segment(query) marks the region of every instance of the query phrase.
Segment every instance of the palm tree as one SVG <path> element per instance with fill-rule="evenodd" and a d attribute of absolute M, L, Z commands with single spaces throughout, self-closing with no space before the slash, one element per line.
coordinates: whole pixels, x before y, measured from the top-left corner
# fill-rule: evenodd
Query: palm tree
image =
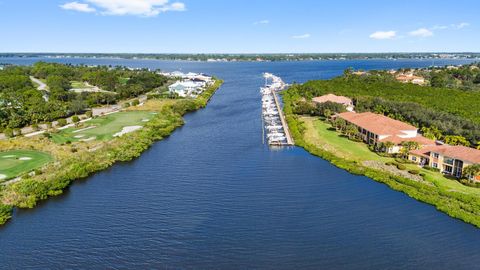
<path fill-rule="evenodd" d="M 480 164 L 474 164 L 476 165 L 471 165 L 464 168 L 463 173 L 463 177 L 468 178 L 466 179 L 471 179 L 476 176 L 480 176 Z"/>
<path fill-rule="evenodd" d="M 389 153 L 390 149 L 394 147 L 396 145 L 393 142 L 389 141 L 388 141 L 383 144 L 385 148 L 385 152 L 388 153 Z"/>
<path fill-rule="evenodd" d="M 408 157 L 408 153 L 412 150 L 415 150 L 420 148 L 420 144 L 419 146 L 418 142 L 408 141 L 404 141 L 406 142 L 402 142 L 402 147 L 401 152 L 404 158 Z"/>
<path fill-rule="evenodd" d="M 359 132 L 357 127 L 353 125 L 349 124 L 345 127 L 345 133 L 349 138 L 350 139 L 351 139 L 357 136 Z"/>

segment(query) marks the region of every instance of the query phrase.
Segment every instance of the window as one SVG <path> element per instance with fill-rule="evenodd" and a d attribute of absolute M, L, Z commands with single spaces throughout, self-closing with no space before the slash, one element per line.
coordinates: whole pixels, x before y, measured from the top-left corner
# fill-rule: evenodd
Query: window
<path fill-rule="evenodd" d="M 412 161 L 417 161 L 417 157 L 416 156 L 412 156 Z"/>
<path fill-rule="evenodd" d="M 451 174 L 453 171 L 453 167 L 449 166 L 445 166 L 445 170 L 444 171 Z"/>
<path fill-rule="evenodd" d="M 444 163 L 451 165 L 455 164 L 454 163 L 454 159 L 447 157 L 444 158 Z"/>
<path fill-rule="evenodd" d="M 433 163 L 432 166 L 434 168 L 438 168 L 438 163 Z"/>
<path fill-rule="evenodd" d="M 437 159 L 439 158 L 439 154 L 437 153 L 433 153 L 433 157 Z"/>

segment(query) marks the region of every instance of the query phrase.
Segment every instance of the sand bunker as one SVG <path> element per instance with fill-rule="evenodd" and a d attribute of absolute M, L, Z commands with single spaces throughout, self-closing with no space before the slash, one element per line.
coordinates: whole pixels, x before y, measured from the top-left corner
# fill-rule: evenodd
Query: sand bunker
<path fill-rule="evenodd" d="M 73 137 L 76 138 L 79 139 L 77 138 L 82 138 L 86 135 L 77 135 Z"/>
<path fill-rule="evenodd" d="M 30 160 L 33 158 L 29 157 L 20 157 L 19 160 L 26 161 L 26 160 Z"/>
<path fill-rule="evenodd" d="M 80 132 L 94 128 L 96 128 L 96 126 L 91 126 L 81 129 L 73 131 L 72 133 L 76 133 Z"/>
<path fill-rule="evenodd" d="M 12 158 L 17 156 L 14 155 L 7 155 L 3 156 L 3 158 Z"/>
<path fill-rule="evenodd" d="M 123 127 L 122 131 L 118 132 L 113 135 L 113 137 L 119 137 L 123 135 L 140 129 L 144 127 L 140 126 L 125 126 L 127 127 Z"/>
<path fill-rule="evenodd" d="M 2 174 L 0 174 L 0 180 L 6 179 L 6 175 Z"/>
<path fill-rule="evenodd" d="M 97 137 L 88 137 L 90 138 L 83 139 L 80 141 L 87 142 L 97 139 L 95 138 Z"/>
<path fill-rule="evenodd" d="M 142 122 L 147 122 L 151 120 L 148 119 L 142 119 Z"/>

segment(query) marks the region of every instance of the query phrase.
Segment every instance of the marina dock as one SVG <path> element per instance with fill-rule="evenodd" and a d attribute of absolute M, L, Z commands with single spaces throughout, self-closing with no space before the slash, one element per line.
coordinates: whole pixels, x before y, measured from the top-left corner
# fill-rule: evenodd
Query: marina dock
<path fill-rule="evenodd" d="M 294 145 L 294 142 L 289 131 L 277 93 L 277 92 L 285 89 L 287 85 L 278 77 L 269 73 L 264 73 L 265 82 L 265 86 L 261 87 L 262 101 L 263 132 L 264 140 L 265 142 L 265 137 L 269 145 L 274 146 L 290 146 Z"/>

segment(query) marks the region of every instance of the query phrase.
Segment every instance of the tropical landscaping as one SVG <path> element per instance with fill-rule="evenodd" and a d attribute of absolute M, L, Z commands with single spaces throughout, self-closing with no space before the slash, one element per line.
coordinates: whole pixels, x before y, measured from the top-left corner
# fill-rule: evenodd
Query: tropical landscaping
<path fill-rule="evenodd" d="M 345 111 L 345 107 L 331 102 L 316 104 L 311 102 L 312 98 L 330 93 L 351 97 L 355 102 L 355 110 L 360 112 L 371 111 L 413 124 L 422 129 L 423 134 L 434 139 L 441 139 L 449 143 L 476 147 L 480 139 L 478 111 L 471 109 L 480 107 L 478 92 L 473 91 L 467 92 L 458 89 L 436 88 L 401 83 L 391 80 L 385 80 L 381 77 L 363 77 L 347 75 L 327 81 L 313 81 L 300 85 L 295 85 L 283 93 L 284 109 L 291 133 L 297 145 L 302 147 L 311 153 L 330 161 L 335 165 L 356 174 L 365 175 L 377 181 L 381 182 L 418 200 L 434 205 L 437 209 L 450 215 L 480 227 L 480 190 L 470 183 L 451 178 L 447 178 L 436 169 L 427 167 L 421 167 L 407 160 L 409 150 L 419 148 L 413 142 L 403 145 L 402 151 L 394 155 L 383 152 L 391 146 L 378 144 L 370 147 L 361 140 L 357 128 L 330 116 Z M 479 173 L 475 166 L 469 167 L 467 173 Z M 432 118 L 430 113 L 438 116 Z"/>
<path fill-rule="evenodd" d="M 8 72 L 33 72 L 29 69 L 35 70 L 34 76 L 42 78 L 53 70 L 73 71 L 86 70 L 83 78 L 95 85 L 117 93 L 114 100 L 123 105 L 121 111 L 98 115 L 93 115 L 89 110 L 86 114 L 72 115 L 70 124 L 63 118 L 66 114 L 58 113 L 57 118 L 53 117 L 47 120 L 56 120 L 56 125 L 46 124 L 44 130 L 24 136 L 19 135 L 0 141 L 0 174 L 5 175 L 0 181 L 0 224 L 4 223 L 10 218 L 14 207 L 33 208 L 37 202 L 62 193 L 75 180 L 84 178 L 95 172 L 102 170 L 119 161 L 128 161 L 138 156 L 153 143 L 168 136 L 178 127 L 184 123 L 182 117 L 185 113 L 205 107 L 208 101 L 223 82 L 217 79 L 195 99 L 165 98 L 158 94 L 168 79 L 147 70 L 135 71 L 124 68 L 99 68 L 63 66 L 58 64 L 41 63 L 33 67 L 10 67 Z M 32 90 L 31 94 L 36 96 L 38 91 L 30 88 L 32 81 L 24 79 L 27 74 L 18 76 L 25 80 L 26 93 L 16 88 L 14 84 L 2 89 L 4 96 L 20 97 Z M 67 109 L 72 100 L 60 100 L 53 101 L 64 106 L 70 114 L 74 112 Z M 136 97 L 140 94 L 148 94 L 149 98 L 140 103 Z M 11 127 L 13 118 L 7 118 L 3 123 L 5 128 Z M 123 87 L 135 90 L 126 94 Z M 17 124 L 29 124 L 32 118 Z M 54 89 L 47 79 L 50 91 Z M 49 100 L 45 106 L 54 106 Z M 116 82 L 121 81 L 109 86 L 107 82 Z M 79 96 L 67 92 L 67 96 Z M 88 96 L 92 93 L 86 93 L 81 96 Z M 112 79 L 103 81 L 104 77 Z M 73 85 L 68 80 L 68 86 Z M 51 100 L 54 95 L 49 95 Z"/>

